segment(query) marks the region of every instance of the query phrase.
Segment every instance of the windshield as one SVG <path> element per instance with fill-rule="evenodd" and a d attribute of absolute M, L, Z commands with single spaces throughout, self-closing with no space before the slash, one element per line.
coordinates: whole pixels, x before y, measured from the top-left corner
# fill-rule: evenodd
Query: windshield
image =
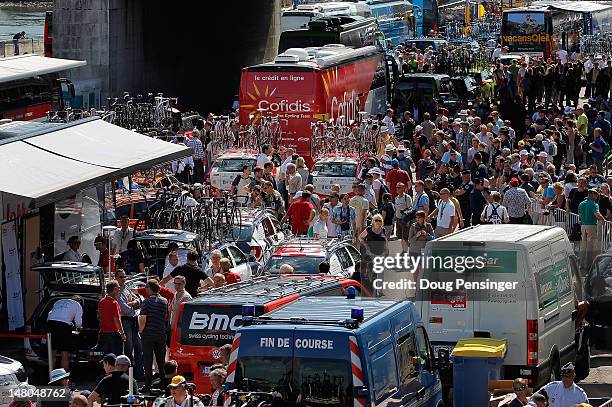
<path fill-rule="evenodd" d="M 227 231 L 226 238 L 233 241 L 241 241 L 239 242 L 251 241 L 253 234 L 253 230 L 252 225 L 234 225 Z"/>
<path fill-rule="evenodd" d="M 591 300 L 606 301 L 612 301 L 612 256 L 602 256 L 595 261 L 589 274 L 586 284 L 586 288 L 587 298 Z"/>
<path fill-rule="evenodd" d="M 219 171 L 226 172 L 243 172 L 243 166 L 248 165 L 254 168 L 256 164 L 256 160 L 252 159 L 218 159 L 213 166 L 219 169 Z"/>
<path fill-rule="evenodd" d="M 355 177 L 356 173 L 356 164 L 338 163 L 321 163 L 314 166 L 314 172 L 317 172 L 317 176 L 326 177 Z"/>
<path fill-rule="evenodd" d="M 45 281 L 48 288 L 64 292 L 97 293 L 101 290 L 101 284 L 99 271 L 95 270 L 91 272 L 74 271 L 63 269 L 46 269 L 40 271 Z"/>
<path fill-rule="evenodd" d="M 274 256 L 269 259 L 264 268 L 264 273 L 275 274 L 280 274 L 280 267 L 284 264 L 292 265 L 295 274 L 319 274 L 319 264 L 325 260 L 325 257 L 291 256 Z"/>
<path fill-rule="evenodd" d="M 340 39 L 338 33 L 324 32 L 315 32 L 308 30 L 297 30 L 295 31 L 287 31 L 282 33 L 280 39 L 278 52 L 281 53 L 291 48 L 321 47 L 328 44 L 339 43 Z"/>
<path fill-rule="evenodd" d="M 239 360 L 236 383 L 239 390 L 244 391 L 279 392 L 282 396 L 283 405 L 298 406 L 312 406 L 347 407 L 353 405 L 352 376 L 350 362 L 341 359 L 270 357 L 244 357 Z"/>

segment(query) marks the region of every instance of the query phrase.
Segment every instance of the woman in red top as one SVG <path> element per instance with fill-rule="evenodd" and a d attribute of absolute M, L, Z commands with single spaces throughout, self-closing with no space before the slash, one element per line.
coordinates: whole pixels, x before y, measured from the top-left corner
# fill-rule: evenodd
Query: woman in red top
<path fill-rule="evenodd" d="M 222 258 L 220 261 L 220 265 L 221 267 L 222 273 L 225 277 L 225 281 L 227 284 L 231 284 L 239 282 L 241 279 L 240 275 L 236 273 L 230 271 L 231 267 L 231 263 L 230 259 L 226 258 Z"/>
<path fill-rule="evenodd" d="M 106 284 L 106 295 L 98 302 L 98 315 L 100 323 L 99 340 L 99 344 L 102 349 L 103 354 L 112 353 L 116 355 L 123 355 L 123 343 L 126 339 L 121 322 L 120 315 L 120 306 L 116 299 L 121 291 L 120 286 L 115 279 Z"/>

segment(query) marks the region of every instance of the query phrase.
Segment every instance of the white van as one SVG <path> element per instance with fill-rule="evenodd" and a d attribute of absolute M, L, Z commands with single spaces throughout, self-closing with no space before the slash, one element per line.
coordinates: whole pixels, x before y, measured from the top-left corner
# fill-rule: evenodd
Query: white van
<path fill-rule="evenodd" d="M 576 363 L 576 371 L 580 379 L 587 376 L 589 367 L 588 345 L 584 357 L 577 357 L 574 315 L 577 299 L 582 297 L 582 285 L 578 275 L 577 259 L 564 230 L 557 227 L 533 225 L 480 225 L 428 242 L 425 249 L 424 255 L 458 258 L 464 256 L 486 259 L 478 266 L 461 274 L 435 264 L 424 268 L 420 279 L 439 280 L 442 276 L 447 281 L 459 279 L 477 283 L 506 282 L 506 287 L 516 286 L 501 292 L 495 289 L 458 289 L 454 286 L 453 291 L 421 289 L 417 293 L 417 307 L 421 313 L 435 351 L 440 348 L 452 349 L 458 339 L 474 337 L 504 338 L 508 340 L 508 349 L 504 367 L 505 379 L 523 377 L 530 380 L 530 386 L 539 386 L 560 377 L 560 367 L 570 361 Z"/>

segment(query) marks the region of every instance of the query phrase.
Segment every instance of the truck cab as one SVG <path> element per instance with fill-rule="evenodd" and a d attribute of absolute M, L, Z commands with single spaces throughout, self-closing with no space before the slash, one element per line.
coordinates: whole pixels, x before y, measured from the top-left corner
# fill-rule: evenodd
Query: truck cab
<path fill-rule="evenodd" d="M 252 310 L 249 305 L 243 306 L 243 326 L 239 328 L 235 337 L 229 362 L 227 383 L 231 397 L 237 398 L 245 394 L 258 394 L 273 405 L 294 406 L 298 405 L 327 406 L 408 406 L 417 403 L 422 406 L 443 407 L 438 363 L 434 358 L 427 334 L 413 303 L 409 301 L 400 302 L 373 298 L 353 299 L 350 292 L 347 297 L 315 297 L 303 298 L 258 318 L 247 316 Z"/>

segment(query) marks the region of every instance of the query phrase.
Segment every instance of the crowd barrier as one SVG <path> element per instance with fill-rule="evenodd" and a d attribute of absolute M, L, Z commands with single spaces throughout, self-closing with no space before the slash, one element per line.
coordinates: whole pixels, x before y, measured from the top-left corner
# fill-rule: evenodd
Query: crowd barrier
<path fill-rule="evenodd" d="M 534 224 L 541 225 L 555 226 L 563 228 L 570 239 L 575 246 L 576 253 L 579 249 L 579 239 L 574 238 L 574 234 L 575 225 L 580 224 L 580 219 L 579 215 L 562 209 L 556 208 L 550 210 L 546 209 L 540 200 L 532 198 L 530 206 L 528 210 L 532 218 Z M 597 235 L 598 239 L 597 252 L 606 252 L 612 245 L 612 222 L 608 221 L 600 222 L 599 221 L 597 226 Z"/>

